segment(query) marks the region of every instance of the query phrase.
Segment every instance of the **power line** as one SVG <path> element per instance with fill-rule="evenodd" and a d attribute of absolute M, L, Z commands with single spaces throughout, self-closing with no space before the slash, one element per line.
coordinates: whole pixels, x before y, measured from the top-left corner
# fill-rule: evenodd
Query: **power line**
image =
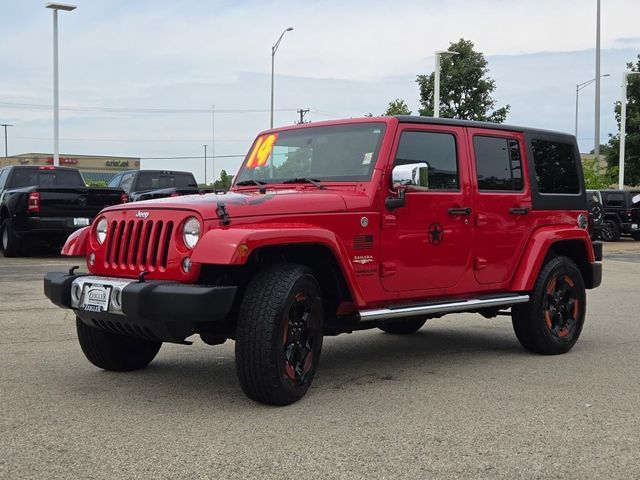
<path fill-rule="evenodd" d="M 140 107 L 109 107 L 87 106 L 78 106 L 60 105 L 59 110 L 79 112 L 125 113 L 150 114 L 210 114 L 212 110 L 203 108 L 162 108 Z M 50 110 L 54 106 L 47 104 L 25 103 L 0 101 L 0 106 L 8 108 L 35 110 Z M 265 113 L 269 113 L 270 109 L 216 109 L 215 113 L 232 114 Z M 310 111 L 321 116 L 339 118 L 346 118 L 350 116 L 313 108 L 309 108 Z M 298 112 L 297 108 L 282 108 L 273 110 L 277 112 Z"/>
<path fill-rule="evenodd" d="M 186 159 L 202 159 L 202 155 L 198 156 L 183 156 L 161 157 L 139 157 L 140 160 L 163 160 Z M 240 154 L 238 155 L 218 155 L 212 158 L 238 158 L 245 157 L 245 154 Z M 207 157 L 211 159 L 211 156 Z"/>

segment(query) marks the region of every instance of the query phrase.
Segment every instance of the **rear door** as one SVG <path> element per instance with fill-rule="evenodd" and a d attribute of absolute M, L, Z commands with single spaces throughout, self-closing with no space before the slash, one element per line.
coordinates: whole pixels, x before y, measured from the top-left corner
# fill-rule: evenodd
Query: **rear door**
<path fill-rule="evenodd" d="M 406 191 L 406 205 L 385 214 L 382 234 L 383 242 L 382 285 L 387 291 L 402 292 L 433 290 L 435 294 L 442 294 L 444 288 L 456 286 L 468 267 L 472 246 L 472 229 L 470 222 L 472 194 L 468 186 L 469 174 L 464 130 L 460 127 L 400 124 L 393 151 L 394 167 L 400 166 L 407 169 L 406 175 L 414 180 L 420 177 L 420 187 L 412 186 Z"/>
<path fill-rule="evenodd" d="M 487 129 L 469 129 L 470 150 L 473 158 L 472 164 L 474 180 L 474 209 L 475 241 L 473 267 L 476 281 L 481 284 L 498 284 L 508 281 L 514 272 L 521 253 L 532 229 L 531 210 L 531 194 L 526 179 L 524 138 L 521 134 Z"/>

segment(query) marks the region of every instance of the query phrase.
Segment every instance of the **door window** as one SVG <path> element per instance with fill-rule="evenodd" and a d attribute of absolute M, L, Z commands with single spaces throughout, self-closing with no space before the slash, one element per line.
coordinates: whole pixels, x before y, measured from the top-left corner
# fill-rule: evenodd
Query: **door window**
<path fill-rule="evenodd" d="M 3 189 L 9 172 L 9 168 L 5 168 L 7 169 L 0 170 L 0 190 L 2 190 Z"/>
<path fill-rule="evenodd" d="M 519 145 L 517 140 L 513 139 L 483 136 L 474 136 L 474 149 L 476 165 L 476 172 L 479 191 L 522 191 L 523 187 L 521 158 Z"/>
<path fill-rule="evenodd" d="M 111 180 L 108 184 L 108 187 L 118 187 L 120 183 L 121 177 L 122 179 L 122 174 L 118 174 L 120 175 L 117 175 L 113 178 Z"/>
<path fill-rule="evenodd" d="M 398 149 L 394 163 L 394 171 L 398 166 L 416 167 L 410 172 L 406 172 L 410 175 L 419 175 L 421 188 L 428 190 L 459 190 L 459 182 L 455 136 L 450 133 L 406 131 L 401 134 Z M 426 165 L 426 169 L 418 168 L 419 164 Z"/>
<path fill-rule="evenodd" d="M 135 173 L 133 172 L 131 173 L 123 174 L 122 180 L 120 186 L 124 191 L 129 192 L 130 189 L 132 184 L 133 178 Z"/>

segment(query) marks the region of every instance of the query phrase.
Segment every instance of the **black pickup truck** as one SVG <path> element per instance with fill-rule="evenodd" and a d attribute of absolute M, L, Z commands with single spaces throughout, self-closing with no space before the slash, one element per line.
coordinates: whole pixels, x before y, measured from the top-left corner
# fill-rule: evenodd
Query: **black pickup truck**
<path fill-rule="evenodd" d="M 54 248 L 59 248 L 73 231 L 90 224 L 93 218 L 105 207 L 121 203 L 126 199 L 124 192 L 118 188 L 99 188 L 87 187 L 79 171 L 74 168 L 42 166 L 8 166 L 0 170 L 0 249 L 6 258 L 26 254 L 34 241 L 42 241 Z"/>
<path fill-rule="evenodd" d="M 109 187 L 118 187 L 124 190 L 131 202 L 153 199 L 195 194 L 204 193 L 211 190 L 200 189 L 193 174 L 189 172 L 170 171 L 160 170 L 131 170 L 116 175 L 108 184 Z"/>

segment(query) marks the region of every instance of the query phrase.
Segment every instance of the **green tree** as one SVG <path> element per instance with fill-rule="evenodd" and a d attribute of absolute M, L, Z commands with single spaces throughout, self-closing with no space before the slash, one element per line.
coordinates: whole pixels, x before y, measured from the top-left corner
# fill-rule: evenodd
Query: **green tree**
<path fill-rule="evenodd" d="M 389 103 L 386 111 L 381 115 L 385 116 L 406 115 L 411 115 L 411 111 L 403 99 L 397 98 Z"/>
<path fill-rule="evenodd" d="M 474 50 L 474 42 L 462 38 L 456 43 L 451 43 L 448 50 L 458 55 L 441 56 L 440 109 L 440 117 L 502 123 L 506 118 L 511 106 L 496 108 L 496 102 L 491 96 L 496 88 L 495 81 L 487 75 L 489 71 L 486 60 L 483 54 Z M 416 81 L 419 85 L 421 107 L 420 116 L 432 116 L 434 109 L 434 73 L 427 75 L 418 75 Z"/>
<path fill-rule="evenodd" d="M 629 75 L 628 79 L 627 96 L 628 100 L 627 105 L 626 131 L 625 152 L 625 183 L 628 185 L 640 185 L 640 75 Z M 620 137 L 620 133 L 609 136 L 609 147 L 605 153 L 609 167 L 619 167 Z M 615 103 L 615 115 L 618 126 L 618 131 L 620 131 L 621 112 L 621 101 Z M 636 63 L 627 63 L 627 68 L 631 71 L 640 72 L 640 53 Z"/>
<path fill-rule="evenodd" d="M 230 188 L 233 181 L 233 176 L 227 174 L 226 170 L 222 169 L 220 173 L 220 179 L 214 182 L 214 190 L 222 190 L 226 191 Z"/>
<path fill-rule="evenodd" d="M 618 167 L 611 167 L 607 169 L 606 173 L 602 174 L 599 174 L 595 159 L 593 160 L 583 160 L 583 170 L 586 189 L 598 190 L 609 189 L 612 185 L 617 183 L 618 177 Z"/>

